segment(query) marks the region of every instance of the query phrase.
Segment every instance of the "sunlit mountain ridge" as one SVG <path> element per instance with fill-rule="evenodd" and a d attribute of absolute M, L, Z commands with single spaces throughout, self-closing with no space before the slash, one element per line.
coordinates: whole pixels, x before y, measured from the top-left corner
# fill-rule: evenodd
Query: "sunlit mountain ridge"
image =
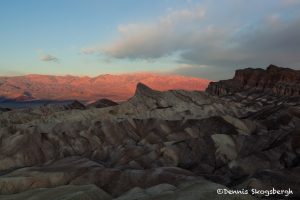
<path fill-rule="evenodd" d="M 154 89 L 164 91 L 173 89 L 196 90 L 205 90 L 207 87 L 210 81 L 206 79 L 175 75 L 171 75 L 152 73 L 134 73 L 130 74 L 122 74 L 114 75 L 110 74 L 100 75 L 95 77 L 81 76 L 74 76 L 68 75 L 64 76 L 46 75 L 33 74 L 21 76 L 7 77 L 0 77 L 0 96 L 3 98 L 18 100 L 22 101 L 27 100 L 66 100 L 75 99 L 85 101 L 91 101 L 103 98 L 109 98 L 116 101 L 121 101 L 126 100 L 132 96 L 133 96 L 135 89 L 137 83 L 141 82 L 148 85 Z"/>

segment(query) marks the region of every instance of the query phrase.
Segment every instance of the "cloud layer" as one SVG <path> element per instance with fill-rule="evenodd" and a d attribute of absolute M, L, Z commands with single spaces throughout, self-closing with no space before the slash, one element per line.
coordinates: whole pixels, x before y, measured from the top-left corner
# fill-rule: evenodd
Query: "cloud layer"
<path fill-rule="evenodd" d="M 84 53 L 98 53 L 107 55 L 113 58 L 122 59 L 158 59 L 172 55 L 177 55 L 177 61 L 178 65 L 173 72 L 184 74 L 203 72 L 203 65 L 212 74 L 223 67 L 230 69 L 253 66 L 259 66 L 264 67 L 272 63 L 285 66 L 300 68 L 300 16 L 292 12 L 299 5 L 297 1 L 289 0 L 281 0 L 273 9 L 265 10 L 260 10 L 257 8 L 258 2 L 247 5 L 243 4 L 239 1 L 230 0 L 227 6 L 235 7 L 227 10 L 225 15 L 219 14 L 217 9 L 208 4 L 205 6 L 196 6 L 192 8 L 180 10 L 172 10 L 152 23 L 135 23 L 122 25 L 118 26 L 119 38 L 107 44 L 96 47 L 92 47 L 84 49 Z"/>
<path fill-rule="evenodd" d="M 109 44 L 99 47 L 84 48 L 83 52 L 87 54 L 96 53 L 104 53 L 110 56 L 117 58 L 147 59 L 163 57 L 164 56 L 173 53 L 178 50 L 181 50 L 185 46 L 189 45 L 181 39 L 188 36 L 191 28 L 193 28 L 194 23 L 201 21 L 205 14 L 205 10 L 200 8 L 196 8 L 191 10 L 189 9 L 170 11 L 166 16 L 160 17 L 158 21 L 150 24 L 139 23 L 135 23 L 123 25 L 119 25 L 118 30 L 120 34 L 120 38 Z"/>

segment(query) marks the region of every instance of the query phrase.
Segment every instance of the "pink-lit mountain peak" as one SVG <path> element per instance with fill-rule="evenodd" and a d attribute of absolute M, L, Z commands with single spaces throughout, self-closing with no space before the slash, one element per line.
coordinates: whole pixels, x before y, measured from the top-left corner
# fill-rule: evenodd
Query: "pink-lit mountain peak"
<path fill-rule="evenodd" d="M 190 77 L 175 75 L 170 75 L 151 73 L 133 73 L 129 74 L 121 74 L 115 75 L 107 74 L 94 77 L 80 77 L 67 75 L 67 76 L 42 75 L 32 74 L 23 76 L 9 77 L 0 77 L 0 96 L 11 99 L 38 99 L 61 100 L 74 99 L 91 101 L 92 100 L 96 100 L 102 98 L 109 98 L 116 101 L 125 100 L 133 96 L 137 83 L 141 82 L 156 90 L 184 89 L 187 90 L 205 90 L 210 81 L 205 79 Z"/>

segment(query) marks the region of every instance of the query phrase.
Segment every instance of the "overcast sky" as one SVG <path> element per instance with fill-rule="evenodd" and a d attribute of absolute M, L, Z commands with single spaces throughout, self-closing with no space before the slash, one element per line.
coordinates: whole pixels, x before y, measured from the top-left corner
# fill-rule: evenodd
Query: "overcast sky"
<path fill-rule="evenodd" d="M 0 75 L 47 74 L 65 74 L 94 76 L 105 73 L 125 73 L 149 71 L 201 77 L 214 80 L 231 78 L 235 69 L 249 67 L 266 67 L 270 64 L 300 69 L 300 0 L 217 0 L 121 0 L 28 0 L 24 1 L 14 0 L 1 0 L 0 5 Z"/>

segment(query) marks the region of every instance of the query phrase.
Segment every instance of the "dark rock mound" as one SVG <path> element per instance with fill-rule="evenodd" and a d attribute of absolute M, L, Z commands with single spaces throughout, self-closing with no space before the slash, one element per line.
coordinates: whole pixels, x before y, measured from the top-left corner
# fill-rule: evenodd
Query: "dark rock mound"
<path fill-rule="evenodd" d="M 82 110 L 87 108 L 80 102 L 76 100 L 75 100 L 69 104 L 64 106 L 66 109 L 71 109 L 69 110 L 74 109 L 78 109 Z"/>
<path fill-rule="evenodd" d="M 9 108 L 0 107 L 0 112 L 6 112 L 12 110 Z"/>
<path fill-rule="evenodd" d="M 101 99 L 92 103 L 88 104 L 87 107 L 90 108 L 102 108 L 106 107 L 115 106 L 119 104 L 109 99 L 104 98 L 102 99 Z"/>
<path fill-rule="evenodd" d="M 13 99 L 13 100 L 18 101 L 30 101 L 35 99 L 30 92 L 26 91 L 24 93 L 19 96 Z"/>

